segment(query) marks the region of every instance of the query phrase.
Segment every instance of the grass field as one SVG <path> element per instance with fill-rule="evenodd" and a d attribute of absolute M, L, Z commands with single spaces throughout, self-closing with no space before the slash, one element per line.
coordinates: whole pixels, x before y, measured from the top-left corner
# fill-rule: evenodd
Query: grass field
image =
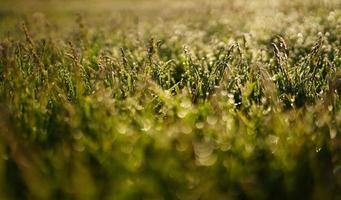
<path fill-rule="evenodd" d="M 247 199 L 341 199 L 341 0 L 218 0 L 214 1 L 202 0 L 126 0 L 44 1 L 0 0 L 0 199 L 71 199 L 200 199 L 204 200 Z"/>

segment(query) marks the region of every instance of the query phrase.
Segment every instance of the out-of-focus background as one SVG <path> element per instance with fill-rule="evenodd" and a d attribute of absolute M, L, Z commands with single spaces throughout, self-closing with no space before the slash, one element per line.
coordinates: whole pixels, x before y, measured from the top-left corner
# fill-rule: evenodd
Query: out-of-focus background
<path fill-rule="evenodd" d="M 281 21 L 289 21 L 287 13 L 291 13 L 290 18 L 303 20 L 317 14 L 316 12 L 324 12 L 335 9 L 340 8 L 340 0 L 308 0 L 304 1 L 296 0 L 291 1 L 281 0 L 185 0 L 110 0 L 49 0 L 45 1 L 41 0 L 0 0 L 0 33 L 11 31 L 15 31 L 15 25 L 24 22 L 39 22 L 44 23 L 49 22 L 59 29 L 70 29 L 77 15 L 81 15 L 91 27 L 112 27 L 118 24 L 123 25 L 127 25 L 127 20 L 143 23 L 156 26 L 165 21 L 179 22 L 180 25 L 182 21 L 197 21 L 209 16 L 211 20 L 215 20 L 224 24 L 233 25 L 231 28 L 254 30 L 253 27 L 271 29 L 276 29 L 276 25 Z"/>

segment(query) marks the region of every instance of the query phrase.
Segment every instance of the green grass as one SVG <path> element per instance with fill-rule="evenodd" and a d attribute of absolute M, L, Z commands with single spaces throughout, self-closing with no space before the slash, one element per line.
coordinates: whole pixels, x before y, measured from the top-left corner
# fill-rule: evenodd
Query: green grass
<path fill-rule="evenodd" d="M 120 1 L 94 0 L 65 2 L 53 0 L 42 2 L 32 0 L 27 2 L 5 0 L 0 5 L 0 199 L 341 199 L 341 98 L 341 4 L 339 0 L 321 1 L 317 0 L 269 1 L 263 0 L 245 1 L 189 1 Z"/>

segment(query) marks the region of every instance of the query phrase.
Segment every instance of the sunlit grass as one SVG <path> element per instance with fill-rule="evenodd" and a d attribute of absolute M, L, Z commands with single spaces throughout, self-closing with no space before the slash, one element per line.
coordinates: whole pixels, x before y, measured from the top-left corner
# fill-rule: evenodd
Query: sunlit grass
<path fill-rule="evenodd" d="M 336 199 L 340 198 L 341 170 L 340 147 L 341 106 L 340 102 L 341 82 L 341 14 L 339 1 L 216 1 L 127 1 L 89 1 L 84 2 L 40 1 L 19 2 L 2 1 L 0 12 L 0 198 L 7 199 Z"/>

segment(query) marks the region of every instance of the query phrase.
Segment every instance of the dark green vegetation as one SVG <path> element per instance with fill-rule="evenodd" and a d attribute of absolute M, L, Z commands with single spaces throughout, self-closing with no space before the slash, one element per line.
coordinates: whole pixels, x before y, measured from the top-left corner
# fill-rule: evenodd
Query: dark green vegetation
<path fill-rule="evenodd" d="M 321 1 L 316 0 L 270 1 L 263 0 L 243 1 L 128 1 L 124 2 L 92 1 L 48 1 L 44 3 L 37 1 L 24 2 L 3 0 L 0 11 L 0 199 L 341 199 L 341 98 L 341 4 L 339 0 Z"/>

